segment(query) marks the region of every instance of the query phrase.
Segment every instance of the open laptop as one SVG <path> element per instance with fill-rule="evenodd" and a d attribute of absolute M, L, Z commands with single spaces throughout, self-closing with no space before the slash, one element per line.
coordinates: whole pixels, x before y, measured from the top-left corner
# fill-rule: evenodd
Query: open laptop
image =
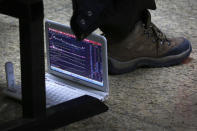
<path fill-rule="evenodd" d="M 76 38 L 72 32 L 70 27 L 51 21 L 47 20 L 45 23 L 46 39 L 47 61 L 48 67 L 48 71 L 45 75 L 46 91 L 46 102 L 48 107 L 79 97 L 84 95 L 88 95 L 96 98 L 102 101 L 106 99 L 109 93 L 108 74 L 107 53 L 107 49 L 106 40 L 103 36 L 92 34 L 82 41 L 77 41 Z M 11 63 L 6 63 L 6 72 L 7 76 L 8 86 L 4 91 L 5 94 L 11 97 L 16 99 L 21 100 L 21 87 L 15 85 L 13 72 L 13 68 Z"/>

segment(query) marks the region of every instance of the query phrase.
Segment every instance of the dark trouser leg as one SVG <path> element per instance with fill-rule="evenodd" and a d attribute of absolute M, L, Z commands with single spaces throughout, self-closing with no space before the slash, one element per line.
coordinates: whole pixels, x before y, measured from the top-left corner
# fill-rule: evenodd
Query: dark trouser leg
<path fill-rule="evenodd" d="M 148 9 L 156 9 L 155 1 L 153 0 L 72 0 L 73 6 L 73 15 L 71 19 L 71 26 L 73 31 L 77 37 L 79 39 L 83 39 L 89 35 L 92 32 L 99 27 L 105 34 L 110 36 L 117 37 L 115 36 L 121 37 L 118 39 L 121 39 L 125 37 L 130 31 L 134 26 L 136 22 L 140 19 L 143 10 Z"/>
<path fill-rule="evenodd" d="M 112 12 L 111 11 L 111 16 L 109 16 L 105 19 L 104 20 L 101 26 L 99 27 L 104 33 L 108 38 L 112 38 L 118 40 L 124 39 L 130 32 L 135 26 L 136 23 L 142 19 L 143 15 L 145 9 L 154 9 L 156 8 L 155 1 L 153 0 L 124 0 L 120 1 L 114 2 L 114 8 Z"/>

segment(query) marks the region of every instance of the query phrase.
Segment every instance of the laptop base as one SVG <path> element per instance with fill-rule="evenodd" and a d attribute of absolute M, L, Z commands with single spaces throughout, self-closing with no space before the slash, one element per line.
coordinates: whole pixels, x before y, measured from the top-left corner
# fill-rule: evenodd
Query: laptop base
<path fill-rule="evenodd" d="M 75 89 L 71 88 L 76 86 L 78 85 L 68 85 L 68 81 L 66 81 L 55 76 L 50 74 L 46 73 L 45 77 L 46 89 L 45 87 L 46 97 L 46 106 L 47 108 L 64 102 L 77 98 L 84 95 L 88 95 L 98 99 L 98 100 L 103 101 L 107 98 L 107 94 L 103 93 L 104 92 L 94 90 L 87 88 L 79 89 L 81 88 L 79 87 Z M 20 101 L 22 100 L 22 97 L 21 86 L 19 86 L 14 83 L 13 82 L 13 86 L 8 87 L 3 90 L 3 93 L 7 96 Z M 6 75 L 8 78 L 9 80 L 9 75 L 7 71 L 6 70 Z M 11 82 L 7 81 L 8 85 L 10 85 L 10 83 Z M 14 76 L 14 74 L 11 75 Z M 82 88 L 83 86 L 81 87 Z"/>

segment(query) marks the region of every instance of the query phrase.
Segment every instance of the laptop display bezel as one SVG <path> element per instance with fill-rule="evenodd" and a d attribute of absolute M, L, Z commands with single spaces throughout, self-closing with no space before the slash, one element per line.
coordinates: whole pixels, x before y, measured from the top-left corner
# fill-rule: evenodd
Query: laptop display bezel
<path fill-rule="evenodd" d="M 70 27 L 53 21 L 47 20 L 45 22 L 46 47 L 47 59 L 48 73 L 50 73 L 62 78 L 65 79 L 78 83 L 85 86 L 106 92 L 108 92 L 109 88 L 108 81 L 108 72 L 107 49 L 107 42 L 104 36 L 97 35 L 93 33 L 86 38 L 87 39 L 89 40 L 98 42 L 102 44 L 101 48 L 102 52 L 102 57 L 103 75 L 103 86 L 100 86 L 78 78 L 65 74 L 62 73 L 51 69 L 49 54 L 49 41 L 48 32 L 49 28 L 50 28 L 67 33 L 73 35 L 74 35 Z"/>

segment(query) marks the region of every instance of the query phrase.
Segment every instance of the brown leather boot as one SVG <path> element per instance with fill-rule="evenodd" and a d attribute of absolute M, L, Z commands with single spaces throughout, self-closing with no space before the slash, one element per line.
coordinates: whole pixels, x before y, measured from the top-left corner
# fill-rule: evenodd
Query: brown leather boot
<path fill-rule="evenodd" d="M 128 36 L 128 37 L 121 41 L 116 41 L 114 37 L 114 39 L 107 36 L 106 37 L 108 41 L 108 53 L 109 69 L 109 73 L 112 74 L 119 74 L 126 73 L 132 71 L 138 67 L 146 66 L 151 67 L 166 67 L 179 64 L 191 54 L 192 48 L 190 43 L 187 39 L 183 38 L 172 38 L 170 39 L 165 36 L 152 22 L 151 24 L 151 18 L 150 14 L 147 10 L 145 16 L 146 19 L 143 21 L 139 21 L 136 25 L 135 27 Z"/>

